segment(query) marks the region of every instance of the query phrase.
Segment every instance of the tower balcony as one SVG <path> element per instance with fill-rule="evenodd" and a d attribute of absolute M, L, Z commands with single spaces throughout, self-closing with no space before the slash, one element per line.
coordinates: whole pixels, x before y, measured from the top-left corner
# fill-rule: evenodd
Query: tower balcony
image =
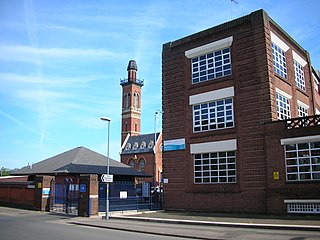
<path fill-rule="evenodd" d="M 144 84 L 144 80 L 138 79 L 131 80 L 127 79 L 120 79 L 120 85 L 125 85 L 130 83 L 134 83 L 138 85 L 143 86 Z"/>

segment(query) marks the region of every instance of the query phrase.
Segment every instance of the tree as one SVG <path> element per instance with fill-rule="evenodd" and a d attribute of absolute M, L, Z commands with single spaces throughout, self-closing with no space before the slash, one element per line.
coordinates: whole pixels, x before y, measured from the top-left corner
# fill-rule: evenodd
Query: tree
<path fill-rule="evenodd" d="M 4 176 L 9 176 L 10 174 L 9 175 L 9 170 L 6 168 L 2 167 L 1 170 L 1 177 Z"/>

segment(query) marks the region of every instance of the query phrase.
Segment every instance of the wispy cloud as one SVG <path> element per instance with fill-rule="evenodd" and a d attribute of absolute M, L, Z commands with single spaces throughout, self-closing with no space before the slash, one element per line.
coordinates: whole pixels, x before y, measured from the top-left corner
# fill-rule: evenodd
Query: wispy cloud
<path fill-rule="evenodd" d="M 0 72 L 0 82 L 3 84 L 8 84 L 12 85 L 19 84 L 17 85 L 24 84 L 26 85 L 31 84 L 43 84 L 44 86 L 51 87 L 59 87 L 59 88 L 71 86 L 74 88 L 84 86 L 85 84 L 105 78 L 105 76 L 103 75 L 85 75 L 69 77 L 45 76 L 39 76 L 32 74 L 23 74 L 25 75 L 8 72 Z"/>
<path fill-rule="evenodd" d="M 114 52 L 103 49 L 88 49 L 66 48 L 40 48 L 31 46 L 17 45 L 10 45 L 4 46 L 3 44 L 0 48 L 1 53 L 0 58 L 1 60 L 10 61 L 23 61 L 28 62 L 39 63 L 39 61 L 33 57 L 37 56 L 43 58 L 81 58 L 84 60 L 90 58 L 90 60 L 93 58 L 104 58 L 115 57 L 120 54 Z"/>
<path fill-rule="evenodd" d="M 5 118 L 11 121 L 11 122 L 25 130 L 26 130 L 43 138 L 47 140 L 56 145 L 64 147 L 61 144 L 50 138 L 44 135 L 43 134 L 42 132 L 38 131 L 24 123 L 24 122 L 20 120 L 14 116 L 4 111 L 0 110 L 0 115 Z"/>

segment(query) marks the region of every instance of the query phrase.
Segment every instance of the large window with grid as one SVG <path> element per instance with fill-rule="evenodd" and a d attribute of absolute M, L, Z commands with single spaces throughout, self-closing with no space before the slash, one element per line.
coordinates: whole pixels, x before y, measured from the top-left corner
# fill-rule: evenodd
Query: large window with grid
<path fill-rule="evenodd" d="M 294 61 L 294 68 L 295 76 L 295 80 L 297 87 L 304 91 L 306 90 L 305 83 L 304 71 L 302 65 L 300 64 L 295 60 Z"/>
<path fill-rule="evenodd" d="M 196 184 L 209 183 L 236 183 L 236 160 L 235 151 L 227 151 L 225 152 L 217 152 L 197 154 L 194 155 L 194 181 Z"/>
<path fill-rule="evenodd" d="M 308 110 L 305 106 L 298 104 L 298 113 L 299 117 L 303 117 L 308 116 Z"/>
<path fill-rule="evenodd" d="M 285 56 L 285 51 L 284 51 L 278 46 L 274 43 L 272 43 L 272 53 L 273 57 L 274 69 L 275 73 L 276 73 L 284 78 L 287 78 L 286 59 Z"/>
<path fill-rule="evenodd" d="M 192 83 L 196 83 L 205 81 L 229 75 L 231 75 L 231 58 L 230 47 L 224 49 L 209 53 L 198 57 L 192 58 Z"/>
<path fill-rule="evenodd" d="M 286 97 L 278 93 L 276 93 L 277 111 L 278 119 L 280 120 L 289 119 L 291 115 L 290 114 L 290 100 Z"/>
<path fill-rule="evenodd" d="M 194 132 L 199 132 L 219 129 L 230 128 L 234 126 L 233 107 L 233 98 L 225 98 L 227 99 L 222 99 L 204 103 L 193 105 L 193 128 Z"/>
<path fill-rule="evenodd" d="M 289 144 L 285 145 L 286 170 L 286 175 L 287 181 L 305 181 L 320 180 L 320 142 L 308 142 L 310 143 Z"/>

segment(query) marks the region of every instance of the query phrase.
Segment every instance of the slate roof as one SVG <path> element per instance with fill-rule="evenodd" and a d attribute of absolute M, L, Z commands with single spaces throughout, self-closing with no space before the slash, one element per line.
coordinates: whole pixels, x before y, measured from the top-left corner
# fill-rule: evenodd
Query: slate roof
<path fill-rule="evenodd" d="M 32 166 L 27 166 L 17 170 L 11 172 L 10 175 L 22 175 L 45 174 L 72 173 L 75 174 L 105 174 L 107 171 L 107 157 L 84 147 L 78 147 L 70 150 L 47 159 L 34 164 Z M 138 171 L 128 166 L 110 158 L 109 159 L 109 164 L 110 174 L 117 175 L 121 175 L 141 177 L 149 177 L 149 175 Z"/>
<path fill-rule="evenodd" d="M 154 140 L 155 134 L 153 133 L 149 134 L 144 134 L 136 136 L 129 136 L 129 137 L 126 143 L 124 145 L 121 154 L 136 154 L 147 153 L 151 153 L 153 152 L 154 144 Z M 156 140 L 158 140 L 160 133 L 158 133 L 160 132 L 156 133 Z"/>

